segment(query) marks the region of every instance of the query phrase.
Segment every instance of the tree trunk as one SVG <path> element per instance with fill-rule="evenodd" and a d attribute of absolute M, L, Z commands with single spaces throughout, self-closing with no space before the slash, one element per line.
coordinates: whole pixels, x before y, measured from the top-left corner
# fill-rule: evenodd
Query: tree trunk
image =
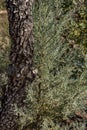
<path fill-rule="evenodd" d="M 13 0 L 6 0 L 6 4 L 8 13 L 9 27 L 9 31 L 11 38 L 12 42 L 10 54 L 10 65 L 9 63 L 7 74 L 8 72 L 8 84 L 4 93 L 2 100 L 2 109 L 0 113 L 0 130 L 18 130 L 18 122 L 20 119 L 20 114 L 17 114 L 15 111 L 15 106 L 16 106 L 23 109 L 26 105 L 23 101 L 25 100 L 26 96 L 26 87 L 29 81 L 30 83 L 32 82 L 34 78 L 33 69 L 33 41 L 34 43 L 33 34 L 33 25 L 32 12 L 32 8 L 33 0 L 17 0 L 19 1 Z"/>

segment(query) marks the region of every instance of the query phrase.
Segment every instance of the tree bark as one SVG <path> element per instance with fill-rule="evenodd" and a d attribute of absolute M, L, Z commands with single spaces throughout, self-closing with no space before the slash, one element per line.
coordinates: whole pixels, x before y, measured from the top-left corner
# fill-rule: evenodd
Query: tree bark
<path fill-rule="evenodd" d="M 8 13 L 9 27 L 9 31 L 11 38 L 12 42 L 10 54 L 10 63 L 8 67 L 7 74 L 8 72 L 8 84 L 6 87 L 6 89 L 2 98 L 2 109 L 0 113 L 0 130 L 18 130 L 18 122 L 20 119 L 20 115 L 15 113 L 15 104 L 18 108 L 22 108 L 23 109 L 25 105 L 23 101 L 25 100 L 26 96 L 26 87 L 29 82 L 31 83 L 32 82 L 34 78 L 33 69 L 33 44 L 34 40 L 33 35 L 33 27 L 32 10 L 33 0 L 17 0 L 19 1 L 13 0 L 6 0 L 7 11 Z"/>

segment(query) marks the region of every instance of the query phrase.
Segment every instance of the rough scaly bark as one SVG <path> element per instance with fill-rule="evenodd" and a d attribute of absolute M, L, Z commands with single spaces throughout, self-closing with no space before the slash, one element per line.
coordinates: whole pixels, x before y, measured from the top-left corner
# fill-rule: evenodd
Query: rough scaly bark
<path fill-rule="evenodd" d="M 33 0 L 17 0 L 19 1 L 13 0 L 6 0 L 7 11 L 8 13 L 9 27 L 9 31 L 11 38 L 12 42 L 10 54 L 10 63 L 8 67 L 8 84 L 4 93 L 2 100 L 2 109 L 0 113 L 0 130 L 17 130 L 18 128 L 18 122 L 20 118 L 20 115 L 17 115 L 15 112 L 15 106 L 16 104 L 18 108 L 23 108 L 26 104 L 25 105 L 23 101 L 26 97 L 26 86 L 29 81 L 33 81 L 34 77 L 32 66 L 33 66 L 33 40 L 34 42 L 33 35 L 33 25 L 32 12 L 32 8 Z"/>

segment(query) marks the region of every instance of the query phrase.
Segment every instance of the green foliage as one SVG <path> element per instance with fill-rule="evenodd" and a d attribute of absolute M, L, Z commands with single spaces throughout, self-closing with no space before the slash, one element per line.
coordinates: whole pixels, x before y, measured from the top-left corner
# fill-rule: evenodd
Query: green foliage
<path fill-rule="evenodd" d="M 15 104 L 15 110 L 16 114 L 21 114 L 21 119 L 19 123 L 20 125 L 19 129 L 23 129 L 25 125 L 27 129 L 31 128 L 35 126 L 35 129 L 40 130 L 70 130 L 71 128 L 74 130 L 85 130 L 85 122 L 75 121 L 69 126 L 63 124 L 63 120 L 67 120 L 77 111 L 82 111 L 86 112 L 87 98 L 87 56 L 86 52 L 87 48 L 87 35 L 86 37 L 87 29 L 87 15 L 86 8 L 84 0 L 65 0 L 50 0 L 39 0 L 35 2 L 33 11 L 34 25 L 34 35 L 35 41 L 34 46 L 35 50 L 34 59 L 35 66 L 38 70 L 38 74 L 35 80 L 32 84 L 28 86 L 26 91 L 27 97 L 24 103 L 26 103 L 26 107 L 19 109 Z M 7 63 L 4 59 L 0 53 L 0 68 L 5 68 Z"/>
<path fill-rule="evenodd" d="M 6 65 L 7 65 L 9 60 L 8 59 L 9 50 L 10 46 L 9 48 L 10 44 L 8 43 L 10 42 L 9 38 L 8 27 L 7 15 L 5 14 L 1 14 L 0 17 L 0 70 L 1 72 L 4 71 L 5 67 L 6 69 Z"/>
<path fill-rule="evenodd" d="M 86 107 L 85 106 L 85 101 L 87 98 L 86 94 L 87 84 L 87 68 L 86 64 L 87 60 L 82 48 L 86 49 L 86 35 L 85 37 L 86 31 L 86 9 L 84 3 L 84 2 L 75 1 L 80 5 L 78 7 L 74 0 L 74 2 L 70 1 L 67 0 L 67 2 L 58 0 L 52 1 L 47 0 L 45 1 L 39 1 L 39 3 L 36 3 L 34 7 L 34 27 L 35 45 L 34 43 L 35 51 L 35 65 L 38 70 L 39 73 L 34 85 L 37 89 L 33 90 L 36 91 L 35 98 L 36 96 L 37 109 L 36 107 L 37 112 L 36 117 L 39 113 L 40 120 L 42 121 L 38 124 L 41 125 L 43 130 L 49 130 L 51 129 L 56 130 L 61 129 L 57 123 L 63 121 L 61 120 L 66 119 L 70 117 L 76 111 L 85 111 Z M 76 15 L 78 12 L 81 16 L 82 11 L 84 14 L 79 21 L 80 22 L 76 21 Z M 79 124 L 74 123 L 75 127 L 73 125 L 73 129 L 80 129 L 78 128 L 85 129 Z M 66 129 L 71 129 L 68 127 L 63 128 L 63 130 Z M 78 30 L 79 28 L 80 32 L 78 34 Z M 81 33 L 84 32 L 83 34 Z"/>
<path fill-rule="evenodd" d="M 7 78 L 6 71 L 7 65 L 9 62 L 9 57 L 8 59 L 9 51 L 10 46 L 9 48 L 10 43 L 9 45 L 10 39 L 9 41 L 8 27 L 7 15 L 5 14 L 0 14 L 0 110 L 1 108 L 1 102 L 2 92 L 3 94 L 2 89 L 4 89 L 5 86 L 7 82 Z M 0 10 L 4 9 L 4 1 L 0 0 Z"/>
<path fill-rule="evenodd" d="M 0 10 L 5 9 L 5 1 L 4 0 L 0 0 L 0 9 L 2 9 Z"/>

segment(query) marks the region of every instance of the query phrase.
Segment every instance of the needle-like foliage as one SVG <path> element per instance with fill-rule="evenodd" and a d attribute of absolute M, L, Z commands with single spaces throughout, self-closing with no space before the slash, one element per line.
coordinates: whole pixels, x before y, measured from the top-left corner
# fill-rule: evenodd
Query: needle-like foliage
<path fill-rule="evenodd" d="M 33 11 L 34 33 L 34 66 L 35 66 L 34 70 L 37 76 L 35 80 L 32 84 L 28 86 L 26 91 L 27 95 L 25 102 L 27 104 L 23 111 L 22 109 L 18 109 L 15 104 L 15 112 L 20 115 L 21 115 L 20 126 L 19 130 L 71 130 L 69 129 L 76 130 L 86 130 L 87 112 L 87 51 L 87 4 L 86 0 L 36 0 L 34 3 Z M 79 119 L 77 118 L 76 113 L 80 113 L 83 112 L 86 118 L 82 118 L 81 113 Z"/>

